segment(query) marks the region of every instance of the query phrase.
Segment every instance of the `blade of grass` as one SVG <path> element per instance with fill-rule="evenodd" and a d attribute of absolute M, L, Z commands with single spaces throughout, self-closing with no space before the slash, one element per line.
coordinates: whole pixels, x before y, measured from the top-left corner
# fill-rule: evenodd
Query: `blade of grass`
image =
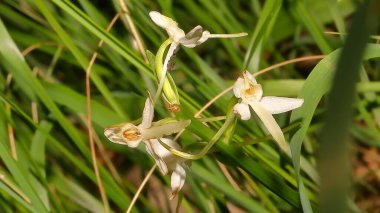
<path fill-rule="evenodd" d="M 328 96 L 328 103 L 325 115 L 325 122 L 321 132 L 321 142 L 319 161 L 319 166 L 321 178 L 321 212 L 347 212 L 347 199 L 349 199 L 347 195 L 349 191 L 348 175 L 350 168 L 348 159 L 349 155 L 348 150 L 349 134 L 348 132 L 352 117 L 355 89 L 355 85 L 359 78 L 360 67 L 370 32 L 376 30 L 378 25 L 380 8 L 380 2 L 376 1 L 365 1 L 358 9 L 354 17 L 352 25 L 347 36 L 347 39 L 340 55 L 335 74 L 331 90 Z"/>

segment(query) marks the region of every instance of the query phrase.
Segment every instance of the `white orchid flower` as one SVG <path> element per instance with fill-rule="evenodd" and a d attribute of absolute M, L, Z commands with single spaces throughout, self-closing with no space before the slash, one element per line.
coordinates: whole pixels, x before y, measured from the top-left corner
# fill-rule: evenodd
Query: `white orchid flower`
<path fill-rule="evenodd" d="M 154 23 L 160 27 L 166 30 L 172 42 L 170 46 L 164 61 L 163 68 L 159 82 L 158 91 L 161 91 L 164 80 L 169 62 L 174 54 L 179 45 L 182 45 L 189 48 L 193 48 L 198 45 L 201 44 L 210 38 L 231 38 L 240 37 L 248 35 L 247 33 L 227 34 L 210 34 L 208 30 L 203 31 L 203 28 L 199 25 L 195 27 L 189 32 L 186 35 L 183 30 L 178 27 L 178 23 L 172 19 L 161 14 L 155 11 L 151 11 L 149 14 Z"/>
<path fill-rule="evenodd" d="M 242 101 L 234 106 L 234 112 L 240 115 L 242 120 L 249 120 L 251 116 L 249 105 L 261 120 L 266 128 L 278 144 L 286 153 L 290 153 L 289 146 L 286 141 L 282 131 L 272 115 L 273 114 L 278 114 L 296 109 L 302 105 L 304 100 L 298 98 L 276 97 L 270 96 L 262 97 L 263 93 L 262 87 L 257 82 L 253 75 L 247 71 L 244 71 L 243 76 L 238 78 L 233 87 L 233 91 L 235 96 Z"/>
<path fill-rule="evenodd" d="M 168 174 L 170 170 L 172 172 L 171 183 L 172 194 L 171 199 L 174 198 L 183 186 L 185 181 L 186 175 L 184 167 L 185 159 L 178 157 L 174 155 L 160 144 L 158 140 L 160 140 L 172 148 L 180 149 L 178 144 L 170 139 L 161 137 L 172 134 L 180 131 L 187 127 L 190 123 L 190 120 L 178 121 L 161 124 L 158 122 L 152 122 L 154 115 L 154 107 L 150 97 L 146 99 L 144 111 L 143 109 L 142 123 L 136 126 L 130 123 L 124 123 L 109 127 L 105 129 L 104 134 L 109 140 L 115 143 L 126 145 L 133 148 L 138 146 L 142 140 L 145 144 L 147 152 L 152 156 L 163 175 Z"/>

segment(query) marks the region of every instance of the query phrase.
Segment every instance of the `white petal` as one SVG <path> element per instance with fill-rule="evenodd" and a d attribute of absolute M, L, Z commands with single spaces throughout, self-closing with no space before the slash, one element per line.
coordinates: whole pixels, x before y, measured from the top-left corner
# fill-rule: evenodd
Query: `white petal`
<path fill-rule="evenodd" d="M 257 84 L 257 82 L 255 78 L 249 71 L 245 70 L 243 73 L 244 78 L 246 78 L 254 84 Z"/>
<path fill-rule="evenodd" d="M 160 13 L 156 11 L 151 11 L 149 14 L 154 23 L 162 28 L 166 29 L 170 27 L 177 27 L 178 25 L 179 24 L 172 19 L 168 17 L 163 15 Z"/>
<path fill-rule="evenodd" d="M 251 115 L 248 104 L 241 103 L 237 103 L 237 105 L 236 103 L 233 109 L 235 114 L 239 114 L 240 115 L 242 120 L 249 120 L 251 116 Z"/>
<path fill-rule="evenodd" d="M 133 141 L 128 141 L 127 145 L 129 146 L 127 147 L 134 148 L 136 147 L 140 144 L 141 140 L 141 139 Z"/>
<path fill-rule="evenodd" d="M 104 130 L 104 135 L 112 142 L 124 145 L 128 144 L 127 143 L 127 142 L 122 136 L 121 132 L 121 128 L 119 127 L 109 127 Z"/>
<path fill-rule="evenodd" d="M 191 48 L 196 47 L 194 46 L 198 45 L 199 40 L 202 38 L 203 32 L 203 28 L 199 25 L 195 27 L 192 30 L 186 34 L 184 38 L 183 38 L 179 41 L 182 45 L 186 47 Z"/>
<path fill-rule="evenodd" d="M 261 120 L 268 131 L 272 136 L 275 141 L 276 141 L 280 148 L 287 152 L 289 151 L 289 146 L 284 137 L 283 133 L 281 129 L 274 118 L 264 107 L 260 102 L 256 101 L 250 101 L 249 103 L 252 108 Z"/>
<path fill-rule="evenodd" d="M 141 124 L 139 126 L 142 128 L 149 128 L 151 125 L 154 115 L 154 107 L 153 102 L 152 102 L 150 93 L 148 93 L 148 98 L 146 99 L 145 106 L 143 111 L 142 120 Z"/>
<path fill-rule="evenodd" d="M 168 170 L 173 170 L 176 163 L 181 159 L 174 155 L 164 147 L 161 145 L 157 139 L 150 139 L 152 140 L 147 140 L 145 141 L 146 145 L 146 149 L 149 154 L 154 158 L 161 172 L 165 175 L 168 173 Z M 170 139 L 166 138 L 160 138 L 161 141 L 166 144 L 172 148 L 179 150 L 181 150 L 179 144 Z"/>
<path fill-rule="evenodd" d="M 182 188 L 185 182 L 186 177 L 186 173 L 185 169 L 180 165 L 182 164 L 177 163 L 173 172 L 171 176 L 171 184 L 172 194 L 170 198 L 171 199 L 173 199 Z"/>
<path fill-rule="evenodd" d="M 263 97 L 260 101 L 260 103 L 264 106 L 266 110 L 272 114 L 278 114 L 292 110 L 297 108 L 301 106 L 302 105 L 304 100 L 302 99 L 294 98 L 280 97 L 266 96 L 268 97 Z"/>
<path fill-rule="evenodd" d="M 182 38 L 186 35 L 185 34 L 183 30 L 179 28 L 178 27 L 178 23 L 176 22 L 172 19 L 163 15 L 158 12 L 154 11 L 153 11 L 149 13 L 149 14 L 154 23 L 166 30 L 169 35 L 169 37 L 173 39 L 173 41 L 177 42 Z"/>
<path fill-rule="evenodd" d="M 234 94 L 236 98 L 241 98 L 242 96 L 242 92 L 244 89 L 244 79 L 240 77 L 239 77 L 234 84 L 233 89 Z"/>
<path fill-rule="evenodd" d="M 183 30 L 177 27 L 170 27 L 166 29 L 167 32 L 169 36 L 173 41 L 174 42 L 179 43 L 185 36 L 185 34 Z"/>
<path fill-rule="evenodd" d="M 149 140 L 145 140 L 147 141 L 144 141 L 146 146 L 146 150 L 154 159 L 158 167 L 163 175 L 166 175 L 168 172 L 168 167 L 166 163 L 165 162 L 162 157 L 157 154 L 157 147 L 156 147 L 153 145 L 159 142 L 157 141 Z M 161 153 L 162 155 L 162 152 Z"/>
<path fill-rule="evenodd" d="M 205 30 L 207 31 L 203 31 L 202 36 L 199 40 L 197 45 L 204 43 L 207 39 L 208 41 L 209 35 L 211 35 L 209 31 Z"/>
<path fill-rule="evenodd" d="M 252 94 L 248 94 L 247 90 L 245 90 L 244 96 L 241 98 L 244 98 L 248 100 L 253 100 L 260 101 L 258 100 L 262 99 L 263 92 L 262 87 L 260 84 L 256 84 L 250 87 L 252 88 L 249 89 L 253 89 Z"/>
<path fill-rule="evenodd" d="M 186 38 L 192 37 L 194 39 L 188 39 L 185 41 L 181 42 L 183 46 L 190 48 L 194 48 L 194 47 L 203 43 L 209 38 L 206 36 L 210 34 L 209 31 L 204 31 L 199 33 L 199 29 L 203 29 L 199 26 L 198 31 L 196 35 L 191 35 L 192 31 L 196 29 L 197 28 L 195 28 L 186 35 Z M 193 34 L 195 34 L 194 32 Z M 197 36 L 199 37 L 196 37 Z"/>

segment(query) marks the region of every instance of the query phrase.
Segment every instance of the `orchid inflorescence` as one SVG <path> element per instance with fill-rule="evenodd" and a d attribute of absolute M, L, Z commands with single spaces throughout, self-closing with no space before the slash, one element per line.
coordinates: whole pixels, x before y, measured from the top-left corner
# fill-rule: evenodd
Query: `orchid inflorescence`
<path fill-rule="evenodd" d="M 192 29 L 189 33 L 185 34 L 183 30 L 178 27 L 178 23 L 156 11 L 149 12 L 149 14 L 154 23 L 167 31 L 169 38 L 161 46 L 156 57 L 156 71 L 158 87 L 154 101 L 149 92 L 145 104 L 142 117 L 142 122 L 137 126 L 131 123 L 123 123 L 106 128 L 104 132 L 105 136 L 112 142 L 125 145 L 135 149 L 142 141 L 146 148 L 147 153 L 153 158 L 162 174 L 165 175 L 171 172 L 171 184 L 172 194 L 171 199 L 174 198 L 184 185 L 186 174 L 186 162 L 190 159 L 198 159 L 206 154 L 211 147 L 224 132 L 227 127 L 235 116 L 228 117 L 220 130 L 198 155 L 189 154 L 181 151 L 179 144 L 174 140 L 165 137 L 182 131 L 190 124 L 190 120 L 186 120 L 164 119 L 157 122 L 153 122 L 154 112 L 154 105 L 158 98 L 161 94 L 170 107 L 179 107 L 179 99 L 174 82 L 167 73 L 168 65 L 180 45 L 185 47 L 192 48 L 203 43 L 209 38 L 231 38 L 244 36 L 248 33 L 226 34 L 213 34 L 199 26 Z M 250 107 L 254 111 L 265 127 L 282 150 L 287 153 L 290 153 L 289 146 L 286 141 L 283 133 L 272 115 L 289 111 L 299 107 L 303 104 L 303 99 L 294 98 L 263 96 L 263 89 L 250 72 L 244 71 L 243 76 L 238 78 L 233 87 L 233 91 L 236 98 L 241 101 L 233 107 L 233 112 L 238 115 L 243 120 L 247 120 L 251 118 Z M 163 63 L 162 62 L 164 50 L 170 45 Z"/>

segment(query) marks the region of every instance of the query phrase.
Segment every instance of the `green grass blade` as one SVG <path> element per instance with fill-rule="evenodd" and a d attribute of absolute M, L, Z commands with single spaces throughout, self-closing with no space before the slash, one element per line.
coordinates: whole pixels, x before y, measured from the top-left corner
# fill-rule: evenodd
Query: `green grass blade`
<path fill-rule="evenodd" d="M 346 41 L 339 58 L 331 90 L 328 97 L 328 103 L 325 115 L 325 122 L 321 132 L 321 143 L 319 160 L 321 180 L 321 212 L 348 212 L 347 203 L 349 189 L 348 174 L 351 168 L 348 162 L 349 152 L 349 126 L 352 121 L 353 105 L 355 98 L 355 85 L 359 78 L 359 73 L 362 60 L 370 32 L 375 31 L 378 26 L 380 18 L 379 14 L 380 10 L 380 2 L 376 1 L 365 1 L 359 8 L 354 17 L 351 29 L 349 31 Z"/>

